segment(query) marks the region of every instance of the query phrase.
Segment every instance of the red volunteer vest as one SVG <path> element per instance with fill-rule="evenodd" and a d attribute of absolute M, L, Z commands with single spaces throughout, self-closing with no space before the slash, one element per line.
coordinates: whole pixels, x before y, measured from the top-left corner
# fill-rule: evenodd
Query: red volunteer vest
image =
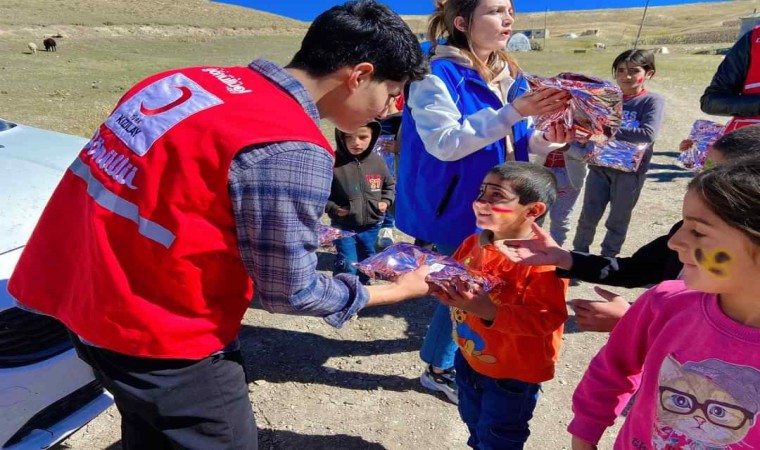
<path fill-rule="evenodd" d="M 756 26 L 752 31 L 750 47 L 750 64 L 741 95 L 760 95 L 760 26 Z M 732 118 L 726 125 L 724 134 L 745 126 L 754 125 L 760 123 L 760 116 L 750 117 L 741 117 L 737 116 Z"/>
<path fill-rule="evenodd" d="M 159 73 L 137 84 L 123 97 L 65 174 L 46 207 L 9 281 L 8 290 L 21 304 L 59 319 L 82 338 L 100 347 L 129 355 L 158 358 L 202 359 L 235 340 L 254 289 L 241 260 L 228 185 L 229 167 L 237 152 L 245 146 L 268 142 L 301 141 L 315 144 L 334 154 L 319 128 L 298 102 L 249 67 L 198 67 Z"/>

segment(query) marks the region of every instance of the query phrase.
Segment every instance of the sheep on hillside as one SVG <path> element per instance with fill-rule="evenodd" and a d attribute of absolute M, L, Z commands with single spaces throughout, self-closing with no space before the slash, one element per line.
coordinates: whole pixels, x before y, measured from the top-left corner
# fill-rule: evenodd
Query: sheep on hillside
<path fill-rule="evenodd" d="M 27 44 L 28 48 L 31 52 L 32 54 L 36 55 L 37 51 L 38 48 L 36 44 L 32 42 L 31 42 Z"/>
<path fill-rule="evenodd" d="M 45 38 L 43 42 L 46 51 L 51 52 L 49 51 L 55 52 L 57 51 L 56 46 L 56 41 L 52 38 Z"/>

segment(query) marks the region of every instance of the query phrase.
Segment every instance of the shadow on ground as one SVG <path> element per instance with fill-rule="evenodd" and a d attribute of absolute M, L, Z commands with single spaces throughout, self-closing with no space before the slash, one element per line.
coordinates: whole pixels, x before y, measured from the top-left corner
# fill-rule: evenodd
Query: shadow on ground
<path fill-rule="evenodd" d="M 380 444 L 367 441 L 360 437 L 341 434 L 329 436 L 319 435 L 305 435 L 283 430 L 259 429 L 259 450 L 282 450 L 297 449 L 320 450 L 333 450 L 337 449 L 346 450 L 384 450 L 387 448 Z"/>
<path fill-rule="evenodd" d="M 322 435 L 308 435 L 282 430 L 262 429 L 260 428 L 258 432 L 259 440 L 258 450 L 286 450 L 297 449 L 320 450 L 333 450 L 337 449 L 346 450 L 384 450 L 387 448 L 380 444 L 367 441 L 360 437 L 340 434 L 328 436 Z M 122 450 L 121 440 L 103 450 Z M 64 446 L 54 448 L 61 450 L 68 448 Z"/>
<path fill-rule="evenodd" d="M 396 375 L 387 375 L 368 373 L 356 370 L 357 366 L 350 358 L 355 357 L 417 351 L 422 341 L 416 337 L 407 337 L 399 339 L 384 339 L 372 341 L 342 340 L 330 339 L 314 333 L 259 327 L 246 326 L 241 330 L 240 337 L 248 381 L 261 380 L 272 383 L 299 382 L 309 384 L 320 384 L 356 390 L 374 390 L 378 388 L 393 391 L 415 391 L 424 392 L 417 378 L 408 378 Z M 346 367 L 326 367 L 328 360 L 337 357 L 346 358 Z"/>

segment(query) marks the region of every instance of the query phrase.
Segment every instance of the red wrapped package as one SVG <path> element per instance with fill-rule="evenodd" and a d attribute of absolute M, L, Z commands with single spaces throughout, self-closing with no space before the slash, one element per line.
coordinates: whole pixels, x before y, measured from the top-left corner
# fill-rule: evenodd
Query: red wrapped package
<path fill-rule="evenodd" d="M 597 77 L 573 73 L 561 73 L 554 77 L 541 77 L 523 74 L 532 90 L 539 90 L 545 88 L 556 88 L 570 93 L 571 99 L 567 107 L 555 113 L 535 117 L 535 129 L 545 132 L 553 123 L 561 123 L 569 130 L 574 128 L 578 137 L 585 137 L 596 143 L 606 143 L 617 131 L 621 124 L 622 118 L 623 95 L 619 87 L 612 83 Z"/>
<path fill-rule="evenodd" d="M 321 224 L 317 226 L 319 238 L 320 247 L 329 248 L 333 246 L 333 241 L 342 238 L 354 236 L 356 233 L 348 231 L 342 230 L 326 225 Z"/>
<path fill-rule="evenodd" d="M 485 293 L 504 283 L 499 279 L 489 275 L 467 269 L 452 258 L 406 243 L 396 243 L 383 251 L 354 265 L 360 270 L 371 278 L 381 280 L 392 281 L 401 274 L 413 271 L 423 265 L 430 265 L 430 272 L 427 277 L 427 281 L 442 287 L 441 282 L 446 281 L 460 280 L 472 286 L 480 286 Z"/>

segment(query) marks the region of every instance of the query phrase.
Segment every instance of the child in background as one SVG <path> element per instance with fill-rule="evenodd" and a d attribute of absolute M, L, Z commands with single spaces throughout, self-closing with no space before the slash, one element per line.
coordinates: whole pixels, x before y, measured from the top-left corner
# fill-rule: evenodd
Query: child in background
<path fill-rule="evenodd" d="M 550 219 L 550 234 L 556 243 L 562 247 L 565 241 L 570 228 L 570 218 L 584 184 L 588 171 L 587 165 L 584 159 L 586 153 L 585 144 L 573 142 L 551 152 L 544 157 L 538 156 L 535 162 L 549 169 L 554 175 L 557 180 L 557 199 L 551 206 L 548 214 Z"/>
<path fill-rule="evenodd" d="M 336 158 L 330 196 L 325 209 L 334 227 L 357 233 L 353 236 L 334 241 L 337 252 L 334 267 L 334 274 L 343 273 L 358 273 L 353 264 L 375 254 L 375 246 L 382 221 L 395 196 L 395 180 L 390 174 L 383 158 L 372 151 L 380 133 L 380 123 L 372 122 L 350 134 L 335 129 Z M 369 277 L 360 273 L 360 279 L 363 284 L 369 284 Z"/>
<path fill-rule="evenodd" d="M 389 103 L 387 115 L 379 120 L 381 127 L 380 134 L 373 151 L 383 157 L 387 165 L 389 172 L 394 179 L 397 179 L 398 142 L 397 138 L 399 131 L 402 117 L 403 101 L 403 93 L 396 100 Z M 381 250 L 387 248 L 395 242 L 393 231 L 395 224 L 393 206 L 387 210 L 378 235 L 377 246 Z"/>
<path fill-rule="evenodd" d="M 594 358 L 574 394 L 573 403 L 574 419 L 569 426 L 573 450 L 593 449 L 607 427 L 611 426 L 635 392 L 636 399 L 616 440 L 614 449 L 688 449 L 692 450 L 760 448 L 760 428 L 756 425 L 760 406 L 760 276 L 760 182 L 760 158 L 750 157 L 729 162 L 700 173 L 690 182 L 683 206 L 683 225 L 670 239 L 669 244 L 683 263 L 682 280 L 663 282 L 640 297 L 613 330 L 607 343 Z"/>
<path fill-rule="evenodd" d="M 551 172 L 540 166 L 523 162 L 508 162 L 490 169 L 481 185 L 479 195 L 473 204 L 477 226 L 485 231 L 467 238 L 452 256 L 468 268 L 484 272 L 504 280 L 504 285 L 487 294 L 464 284 L 454 283 L 433 292 L 443 303 L 451 307 L 454 339 L 459 348 L 455 356 L 455 365 L 459 412 L 470 433 L 468 444 L 472 449 L 522 449 L 530 433 L 528 423 L 532 417 L 542 382 L 552 379 L 561 344 L 564 323 L 567 318 L 565 282 L 556 276 L 554 266 L 529 266 L 510 262 L 493 243 L 505 239 L 525 239 L 532 236 L 532 224 L 546 212 L 556 197 L 556 181 Z"/>
<path fill-rule="evenodd" d="M 611 211 L 605 224 L 607 232 L 601 246 L 603 256 L 613 257 L 619 254 L 626 237 L 633 209 L 637 202 L 646 178 L 646 174 L 653 152 L 653 145 L 658 135 L 664 113 L 664 99 L 659 95 L 648 91 L 644 84 L 655 75 L 655 61 L 653 52 L 641 49 L 624 51 L 614 61 L 612 67 L 615 78 L 624 95 L 623 112 L 623 124 L 615 136 L 616 140 L 639 144 L 646 143 L 648 146 L 636 172 L 627 172 L 607 167 L 591 166 L 585 182 L 586 186 L 582 209 L 573 243 L 574 251 L 588 253 L 596 232 L 596 228 L 609 202 Z M 590 143 L 576 143 L 580 146 L 594 145 Z"/>

